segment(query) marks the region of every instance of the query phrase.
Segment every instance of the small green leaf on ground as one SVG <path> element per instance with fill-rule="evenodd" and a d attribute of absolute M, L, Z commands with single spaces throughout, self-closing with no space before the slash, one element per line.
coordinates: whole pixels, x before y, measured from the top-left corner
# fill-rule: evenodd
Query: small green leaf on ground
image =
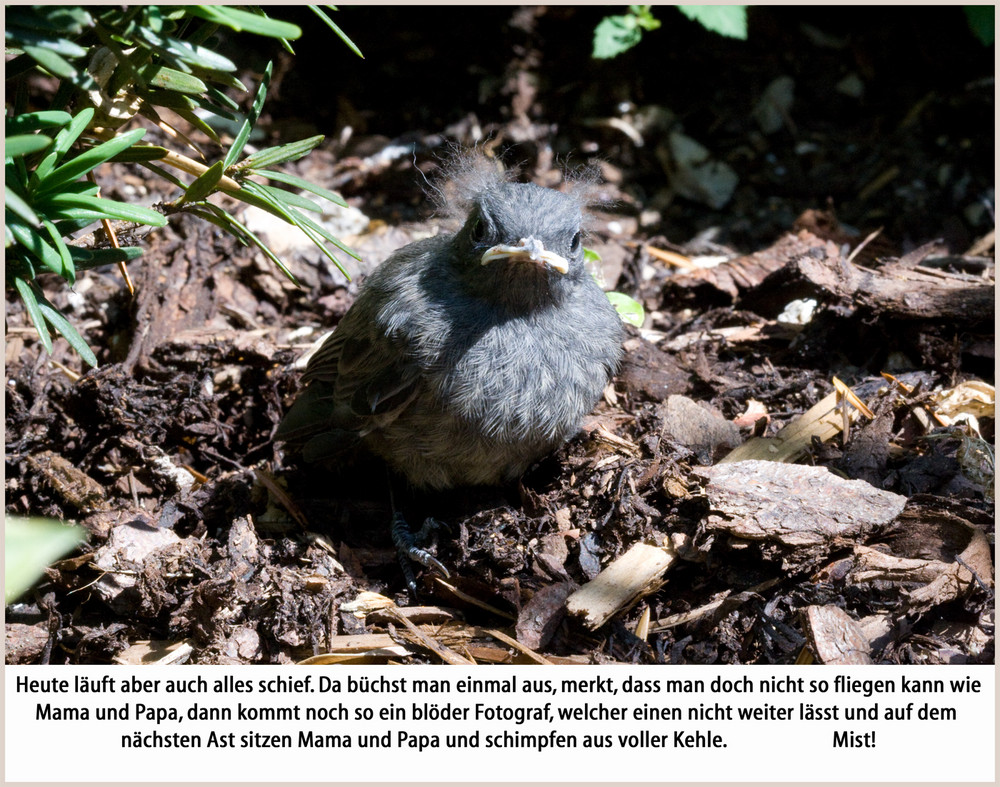
<path fill-rule="evenodd" d="M 645 315 L 642 305 L 637 301 L 621 292 L 613 291 L 605 293 L 609 300 L 615 308 L 623 321 L 638 328 L 642 327 Z"/>
<path fill-rule="evenodd" d="M 86 531 L 76 526 L 68 526 L 56 521 L 38 518 L 24 518 L 7 516 L 5 520 L 5 603 L 10 604 L 31 587 L 43 573 L 45 568 L 85 540 Z"/>
<path fill-rule="evenodd" d="M 746 6 L 740 5 L 719 6 L 711 5 L 678 6 L 677 8 L 688 18 L 699 23 L 708 30 L 724 36 L 746 40 L 747 36 L 747 19 Z"/>

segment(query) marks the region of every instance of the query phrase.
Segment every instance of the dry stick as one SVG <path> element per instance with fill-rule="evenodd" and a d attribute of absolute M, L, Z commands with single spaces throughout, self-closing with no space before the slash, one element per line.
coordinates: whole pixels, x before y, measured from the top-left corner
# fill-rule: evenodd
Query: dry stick
<path fill-rule="evenodd" d="M 109 219 L 101 219 L 100 221 L 108 239 L 114 249 L 119 249 L 120 247 L 117 237 Z M 131 296 L 135 296 L 135 290 L 129 274 L 127 268 L 125 260 L 118 261 L 118 267 L 124 279 Z M 92 170 L 88 173 L 88 178 L 94 185 L 98 185 L 98 197 L 100 197 L 100 189 Z"/>

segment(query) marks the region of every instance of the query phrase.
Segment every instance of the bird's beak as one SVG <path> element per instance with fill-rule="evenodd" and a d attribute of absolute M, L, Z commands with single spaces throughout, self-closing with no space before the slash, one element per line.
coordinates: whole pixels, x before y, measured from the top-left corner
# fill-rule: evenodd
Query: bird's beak
<path fill-rule="evenodd" d="M 569 269 L 569 263 L 565 258 L 553 252 L 545 250 L 542 242 L 532 237 L 520 239 L 518 243 L 513 245 L 505 244 L 498 244 L 487 250 L 481 257 L 481 264 L 485 265 L 500 259 L 510 259 L 516 261 L 529 261 L 556 271 L 561 274 L 566 274 Z"/>

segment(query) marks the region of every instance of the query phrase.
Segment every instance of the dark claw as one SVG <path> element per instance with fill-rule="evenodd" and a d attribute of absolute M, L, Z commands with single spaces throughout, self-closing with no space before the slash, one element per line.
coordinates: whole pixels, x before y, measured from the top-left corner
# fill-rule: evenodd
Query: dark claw
<path fill-rule="evenodd" d="M 397 549 L 399 560 L 407 586 L 414 597 L 418 594 L 412 565 L 412 561 L 418 563 L 426 568 L 437 571 L 447 578 L 450 574 L 446 567 L 426 550 L 416 546 L 416 540 L 401 512 L 395 512 L 392 519 L 391 528 L 392 539 Z M 430 529 L 426 520 L 420 534 L 422 536 L 434 527 L 433 520 L 428 520 L 432 522 Z"/>

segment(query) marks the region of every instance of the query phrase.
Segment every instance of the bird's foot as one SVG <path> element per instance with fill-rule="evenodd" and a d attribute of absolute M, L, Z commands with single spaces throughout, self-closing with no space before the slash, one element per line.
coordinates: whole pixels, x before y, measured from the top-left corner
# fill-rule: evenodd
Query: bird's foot
<path fill-rule="evenodd" d="M 425 549 L 417 546 L 418 541 L 423 541 L 441 524 L 431 518 L 426 519 L 421 529 L 415 536 L 411 531 L 407 522 L 399 512 L 394 512 L 391 527 L 392 540 L 397 548 L 400 565 L 408 588 L 413 598 L 417 598 L 417 588 L 412 563 L 416 562 L 428 569 L 436 570 L 446 577 L 451 576 L 446 567 Z"/>

